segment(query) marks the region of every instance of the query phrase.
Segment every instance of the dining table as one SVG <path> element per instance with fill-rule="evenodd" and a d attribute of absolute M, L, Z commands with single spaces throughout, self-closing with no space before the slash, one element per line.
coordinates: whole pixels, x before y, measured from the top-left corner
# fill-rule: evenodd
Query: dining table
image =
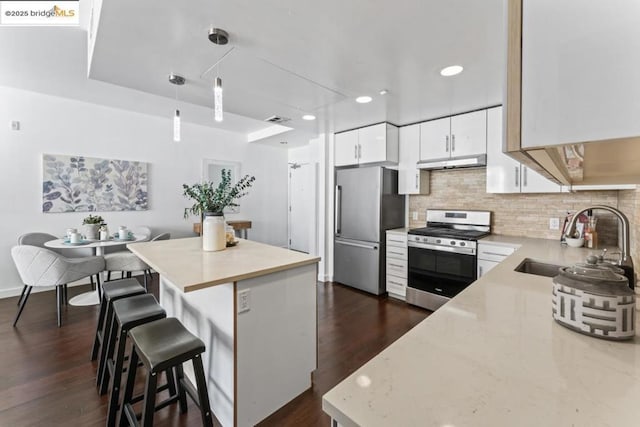
<path fill-rule="evenodd" d="M 149 240 L 150 236 L 145 234 L 132 234 L 129 239 L 120 239 L 115 237 L 111 237 L 107 240 L 92 240 L 84 239 L 78 243 L 70 243 L 66 237 L 49 241 L 44 243 L 45 247 L 53 249 L 69 249 L 90 248 L 94 249 L 94 254 L 98 256 L 103 256 L 107 247 L 112 247 L 123 246 L 127 244 Z M 100 303 L 100 298 L 98 290 L 96 286 L 96 290 L 83 293 L 76 296 L 69 300 L 69 305 L 82 306 L 96 305 Z M 102 278 L 104 282 L 104 272 Z"/>

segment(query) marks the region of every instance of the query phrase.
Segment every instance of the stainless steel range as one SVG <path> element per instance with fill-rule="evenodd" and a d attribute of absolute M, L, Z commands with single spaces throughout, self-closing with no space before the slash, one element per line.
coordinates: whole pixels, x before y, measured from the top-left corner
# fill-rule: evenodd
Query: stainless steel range
<path fill-rule="evenodd" d="M 427 227 L 409 230 L 408 235 L 408 280 L 406 298 L 407 302 L 434 311 L 477 279 L 476 272 L 477 261 L 476 256 L 477 240 L 489 234 L 490 230 L 491 211 L 427 210 Z"/>

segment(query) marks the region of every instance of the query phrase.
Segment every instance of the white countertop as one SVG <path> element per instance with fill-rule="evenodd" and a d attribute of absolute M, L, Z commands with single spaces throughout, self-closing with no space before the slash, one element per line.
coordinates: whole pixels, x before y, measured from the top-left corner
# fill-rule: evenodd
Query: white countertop
<path fill-rule="evenodd" d="M 201 237 L 194 237 L 132 244 L 126 247 L 184 292 L 188 292 L 212 286 L 256 277 L 301 266 L 319 262 L 320 258 L 303 253 L 243 239 L 239 239 L 238 245 L 221 251 L 213 252 L 206 252 L 201 249 Z"/>
<path fill-rule="evenodd" d="M 323 409 L 343 426 L 495 426 L 640 426 L 640 340 L 637 335 L 632 341 L 613 342 L 578 334 L 554 322 L 551 313 L 552 279 L 512 271 L 525 258 L 567 265 L 583 260 L 592 251 L 567 247 L 554 240 L 491 237 L 492 241 L 523 245 L 512 255 L 323 396 Z M 636 332 L 640 326 L 636 315 Z"/>

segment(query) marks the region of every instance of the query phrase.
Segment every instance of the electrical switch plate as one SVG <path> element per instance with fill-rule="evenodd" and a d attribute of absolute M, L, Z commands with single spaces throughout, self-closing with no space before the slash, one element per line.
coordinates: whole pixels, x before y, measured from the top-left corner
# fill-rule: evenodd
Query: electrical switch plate
<path fill-rule="evenodd" d="M 20 122 L 18 121 L 12 121 L 11 120 L 10 125 L 11 130 L 18 131 L 20 130 Z"/>
<path fill-rule="evenodd" d="M 250 310 L 250 289 L 246 289 L 238 292 L 237 297 L 238 298 L 237 303 L 238 303 L 237 308 L 238 314 L 241 313 L 245 312 Z"/>
<path fill-rule="evenodd" d="M 414 220 L 418 220 L 418 213 L 417 211 L 413 211 L 412 214 L 412 219 Z"/>
<path fill-rule="evenodd" d="M 560 222 L 559 218 L 550 218 L 549 221 L 549 229 L 552 230 L 559 230 L 560 226 Z"/>

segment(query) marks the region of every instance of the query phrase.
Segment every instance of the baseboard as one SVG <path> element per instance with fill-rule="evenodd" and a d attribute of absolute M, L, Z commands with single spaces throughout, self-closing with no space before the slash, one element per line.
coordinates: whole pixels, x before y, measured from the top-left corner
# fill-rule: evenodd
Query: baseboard
<path fill-rule="evenodd" d="M 323 282 L 331 282 L 332 280 L 332 275 L 326 275 L 318 274 L 318 281 Z"/>

